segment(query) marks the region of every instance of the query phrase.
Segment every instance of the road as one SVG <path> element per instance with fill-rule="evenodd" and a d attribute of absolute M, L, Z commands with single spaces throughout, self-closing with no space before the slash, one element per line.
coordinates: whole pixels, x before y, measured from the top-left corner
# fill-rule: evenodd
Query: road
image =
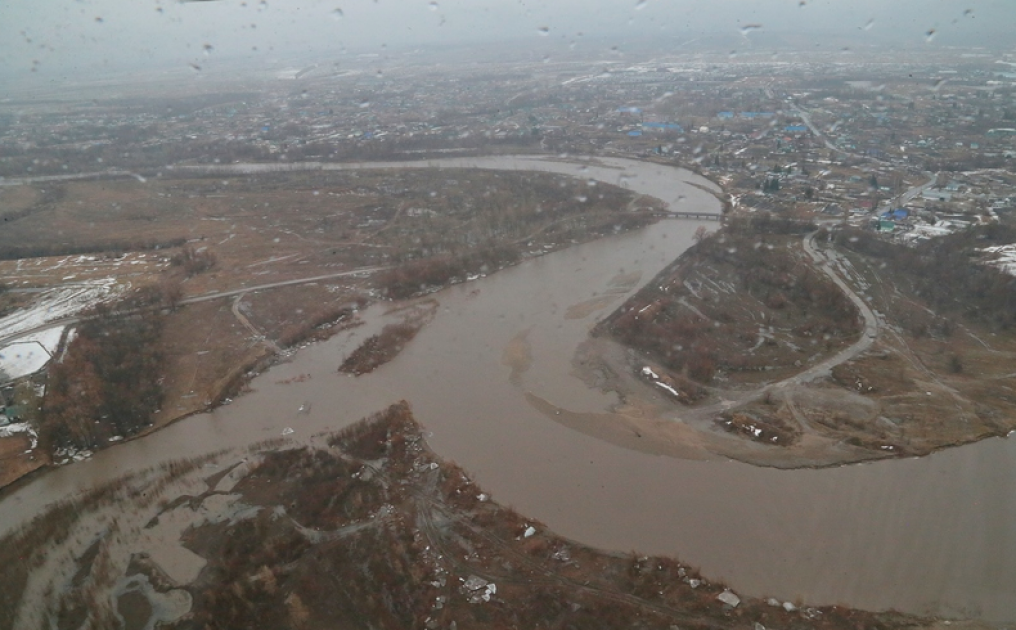
<path fill-rule="evenodd" d="M 834 145 L 811 121 L 809 113 L 795 104 L 792 104 L 794 111 L 799 114 L 805 124 L 817 138 L 821 139 L 827 148 L 838 153 L 845 155 L 853 155 L 848 152 Z"/>
<path fill-rule="evenodd" d="M 233 302 L 231 310 L 233 314 L 240 323 L 251 332 L 255 339 L 264 344 L 275 354 L 279 354 L 283 351 L 274 340 L 269 339 L 258 329 L 254 326 L 242 311 L 241 307 L 241 303 L 247 292 L 237 295 Z"/>
<path fill-rule="evenodd" d="M 830 263 L 841 260 L 839 254 L 830 251 L 827 256 L 817 250 L 814 243 L 815 233 L 811 233 L 804 238 L 803 245 L 804 249 L 816 266 L 820 270 L 836 284 L 857 308 L 864 322 L 864 328 L 861 338 L 852 345 L 826 360 L 793 377 L 787 379 L 778 384 L 779 387 L 809 382 L 827 373 L 835 367 L 856 357 L 871 346 L 878 333 L 878 319 L 865 300 L 855 293 L 835 271 Z"/>
<path fill-rule="evenodd" d="M 388 269 L 388 266 L 375 266 L 355 269 L 348 271 L 306 277 L 257 285 L 185 298 L 178 303 L 182 305 L 192 304 L 238 296 L 252 292 L 287 286 L 291 286 L 364 274 L 365 275 Z M 0 337 L 0 347 L 1 347 L 26 336 L 56 327 L 72 325 L 80 322 L 82 318 L 77 316 L 71 316 L 52 320 L 36 327 L 11 335 Z"/>
<path fill-rule="evenodd" d="M 870 348 L 878 334 L 879 327 L 878 318 L 862 297 L 855 293 L 851 287 L 834 271 L 832 263 L 839 261 L 841 257 L 833 251 L 825 254 L 817 250 L 814 243 L 815 233 L 811 232 L 803 240 L 803 249 L 812 260 L 816 268 L 832 280 L 856 307 L 863 321 L 863 331 L 860 338 L 850 346 L 842 350 L 833 356 L 795 375 L 748 392 L 721 392 L 722 401 L 680 413 L 679 418 L 686 420 L 700 420 L 711 421 L 718 414 L 728 410 L 760 399 L 770 392 L 807 383 L 827 375 L 837 366 L 853 359 Z"/>
<path fill-rule="evenodd" d="M 896 207 L 903 207 L 915 197 L 934 185 L 937 180 L 937 174 L 927 173 L 931 175 L 931 177 L 926 183 L 915 186 L 909 189 L 899 197 L 899 201 Z"/>
<path fill-rule="evenodd" d="M 184 305 L 240 295 L 246 293 L 287 286 L 291 286 L 338 278 L 373 273 L 391 268 L 387 266 L 377 266 L 356 269 L 349 271 L 320 275 L 245 287 L 236 289 L 205 294 L 182 299 L 179 303 Z"/>

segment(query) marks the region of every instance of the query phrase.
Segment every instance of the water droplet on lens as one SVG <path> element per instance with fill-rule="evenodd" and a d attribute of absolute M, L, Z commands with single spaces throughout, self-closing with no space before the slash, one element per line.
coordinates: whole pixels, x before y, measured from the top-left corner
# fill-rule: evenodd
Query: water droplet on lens
<path fill-rule="evenodd" d="M 762 30 L 762 25 L 757 23 L 750 23 L 752 24 L 747 24 L 741 27 L 740 31 L 742 35 L 747 36 L 755 31 Z"/>
<path fill-rule="evenodd" d="M 538 29 L 538 34 L 542 36 L 547 36 L 549 33 L 549 27 L 543 26 Z"/>
<path fill-rule="evenodd" d="M 101 17 L 96 17 L 95 20 L 96 23 L 103 23 L 104 21 L 105 20 Z"/>
<path fill-rule="evenodd" d="M 644 9 L 647 3 L 647 0 L 637 0 L 635 7 L 636 10 L 639 10 Z"/>
<path fill-rule="evenodd" d="M 933 41 L 936 35 L 937 34 L 936 29 L 932 28 L 927 31 L 925 35 L 926 35 L 926 42 L 928 42 L 929 43 Z"/>
<path fill-rule="evenodd" d="M 330 14 L 332 18 L 338 20 L 344 18 L 344 11 L 340 8 L 335 8 Z"/>
<path fill-rule="evenodd" d="M 432 0 L 429 4 L 429 9 L 432 11 L 436 11 L 440 8 L 437 2 Z"/>
<path fill-rule="evenodd" d="M 210 55 L 214 49 L 214 47 L 210 44 L 207 43 L 203 45 L 203 51 L 206 56 Z"/>

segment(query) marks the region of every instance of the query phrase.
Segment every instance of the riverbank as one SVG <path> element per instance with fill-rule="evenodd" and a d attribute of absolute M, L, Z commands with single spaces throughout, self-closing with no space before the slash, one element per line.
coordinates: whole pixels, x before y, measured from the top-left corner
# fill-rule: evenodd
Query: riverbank
<path fill-rule="evenodd" d="M 219 453 L 130 476 L 48 512 L 40 528 L 28 528 L 1 542 L 0 553 L 7 567 L 0 596 L 0 630 L 57 622 L 73 627 L 85 623 L 141 628 L 156 621 L 176 628 L 201 627 L 213 622 L 235 628 L 269 624 L 280 627 L 323 628 L 369 619 L 379 628 L 567 624 L 614 629 L 636 616 L 646 628 L 755 626 L 851 630 L 860 626 L 890 630 L 987 627 L 891 612 L 870 612 L 838 606 L 810 606 L 807 602 L 749 597 L 703 575 L 694 567 L 675 558 L 604 552 L 557 535 L 540 522 L 499 504 L 461 468 L 436 456 L 406 402 L 400 402 L 336 433 L 317 435 L 302 445 L 276 439 L 242 452 Z"/>
<path fill-rule="evenodd" d="M 173 249 L 135 258 L 103 254 L 0 261 L 0 271 L 16 285 L 49 286 L 74 278 L 123 273 L 107 280 L 129 286 L 172 285 L 175 298 L 159 342 L 161 403 L 142 433 L 147 435 L 195 414 L 207 412 L 229 402 L 244 391 L 254 377 L 288 356 L 288 348 L 310 340 L 321 340 L 355 326 L 350 309 L 385 300 L 427 294 L 575 244 L 636 229 L 657 220 L 664 203 L 610 183 L 556 173 L 519 173 L 477 168 L 419 168 L 420 163 L 407 163 L 405 169 L 341 165 L 323 172 L 313 166 L 293 164 L 283 173 L 270 172 L 273 165 L 245 165 L 246 176 L 212 182 L 197 171 L 184 169 L 191 177 L 148 181 L 68 181 L 57 184 L 60 194 L 38 195 L 1 239 L 48 252 L 53 229 L 76 234 L 75 250 L 100 253 L 112 243 L 141 242 L 152 234 L 186 245 L 181 253 Z M 50 454 L 24 448 L 20 438 L 0 438 L 0 487 L 48 464 Z M 80 457 L 115 444 L 104 440 L 74 449 Z M 174 264 L 182 252 L 205 261 L 198 269 Z M 97 204 L 112 204 L 117 211 L 99 214 L 89 210 Z M 136 435 L 116 435 L 117 442 Z"/>
<path fill-rule="evenodd" d="M 685 456 L 691 445 L 715 455 L 775 468 L 824 467 L 888 458 L 910 457 L 1009 433 L 1016 427 L 1016 414 L 1008 394 L 1016 383 L 1008 368 L 1016 357 L 1012 334 L 985 326 L 983 308 L 980 321 L 932 308 L 903 269 L 835 247 L 824 235 L 819 244 L 812 235 L 782 235 L 782 230 L 747 230 L 737 225 L 758 219 L 746 219 L 700 241 L 594 329 L 594 339 L 583 344 L 575 360 L 576 370 L 589 385 L 618 394 L 617 424 L 572 421 L 569 426 L 639 451 Z M 815 226 L 796 228 L 809 234 Z"/>

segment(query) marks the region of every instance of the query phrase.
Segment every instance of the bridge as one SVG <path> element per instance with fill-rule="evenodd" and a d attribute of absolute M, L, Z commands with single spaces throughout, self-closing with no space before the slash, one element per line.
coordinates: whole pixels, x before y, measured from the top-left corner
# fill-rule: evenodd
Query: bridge
<path fill-rule="evenodd" d="M 666 212 L 665 214 L 666 218 L 681 219 L 706 220 L 711 221 L 722 221 L 723 215 L 714 213 L 702 212 Z"/>

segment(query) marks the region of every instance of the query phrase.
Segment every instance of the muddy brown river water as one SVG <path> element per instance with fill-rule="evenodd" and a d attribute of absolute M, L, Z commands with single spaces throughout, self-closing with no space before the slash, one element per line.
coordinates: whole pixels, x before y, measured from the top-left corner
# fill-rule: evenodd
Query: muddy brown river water
<path fill-rule="evenodd" d="M 111 448 L 88 460 L 42 475 L 0 503 L 0 532 L 41 511 L 48 503 L 127 472 L 163 461 L 277 437 L 289 426 L 295 439 L 344 426 L 397 400 L 408 399 L 437 453 L 464 466 L 497 500 L 539 520 L 562 535 L 606 549 L 677 556 L 746 594 L 810 602 L 983 618 L 995 622 L 1016 622 L 1016 441 L 993 439 L 916 459 L 887 461 L 819 470 L 775 471 L 730 461 L 666 458 L 629 450 L 567 429 L 530 405 L 527 391 L 571 412 L 603 412 L 615 398 L 590 389 L 570 373 L 572 355 L 592 324 L 632 293 L 617 293 L 618 278 L 640 277 L 643 284 L 690 245 L 698 222 L 667 220 L 643 230 L 566 249 L 437 294 L 439 314 L 394 362 L 358 379 L 336 373 L 337 364 L 383 319 L 380 307 L 366 313 L 370 326 L 309 347 L 254 380 L 253 392 L 213 412 L 194 416 L 145 438 Z M 686 182 L 714 185 L 683 170 L 619 159 L 598 167 L 518 157 L 466 160 L 436 160 L 414 166 L 474 166 L 552 171 L 619 184 L 663 199 L 674 209 L 719 211 L 715 198 Z M 528 359 L 505 364 L 505 348 Z M 301 374 L 313 375 L 305 382 L 278 383 Z"/>

